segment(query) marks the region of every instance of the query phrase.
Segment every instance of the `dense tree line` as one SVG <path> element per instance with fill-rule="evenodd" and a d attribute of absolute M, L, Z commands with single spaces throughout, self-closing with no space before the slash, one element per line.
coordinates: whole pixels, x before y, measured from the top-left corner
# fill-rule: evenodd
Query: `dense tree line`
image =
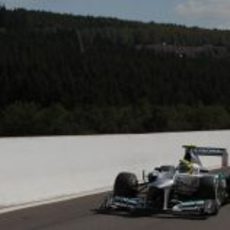
<path fill-rule="evenodd" d="M 119 133 L 216 129 L 228 129 L 230 125 L 230 93 L 229 89 L 230 81 L 230 31 L 201 29 L 167 24 L 147 23 L 127 21 L 111 18 L 74 16 L 70 15 L 44 12 L 28 11 L 22 9 L 10 10 L 0 6 L 0 135 L 39 135 L 64 134 Z M 202 51 L 194 55 L 188 55 L 191 50 Z M 189 52 L 183 52 L 188 47 Z"/>
<path fill-rule="evenodd" d="M 1 112 L 0 121 L 0 135 L 12 135 L 16 136 L 25 135 L 59 135 L 64 134 L 68 135 L 73 134 L 87 134 L 110 133 L 143 133 L 150 132 L 183 131 L 229 129 L 230 127 L 230 108 L 225 108 L 222 106 L 209 106 L 199 105 L 195 107 L 186 105 L 168 106 L 155 106 L 145 103 L 137 105 L 121 106 L 108 106 L 104 107 L 90 106 L 76 107 L 68 109 L 61 104 L 54 104 L 48 107 L 42 107 L 34 103 L 25 103 L 17 102 L 8 106 Z"/>

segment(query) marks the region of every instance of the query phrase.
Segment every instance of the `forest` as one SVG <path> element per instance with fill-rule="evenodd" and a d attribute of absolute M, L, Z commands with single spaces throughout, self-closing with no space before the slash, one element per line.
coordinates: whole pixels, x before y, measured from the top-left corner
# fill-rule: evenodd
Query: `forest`
<path fill-rule="evenodd" d="M 226 30 L 208 29 L 171 24 L 163 24 L 152 22 L 147 23 L 110 18 L 86 16 L 79 16 L 39 11 L 29 11 L 22 9 L 9 10 L 1 5 L 0 10 L 0 136 L 62 135 L 85 134 L 137 133 L 202 130 L 230 129 L 230 31 Z"/>

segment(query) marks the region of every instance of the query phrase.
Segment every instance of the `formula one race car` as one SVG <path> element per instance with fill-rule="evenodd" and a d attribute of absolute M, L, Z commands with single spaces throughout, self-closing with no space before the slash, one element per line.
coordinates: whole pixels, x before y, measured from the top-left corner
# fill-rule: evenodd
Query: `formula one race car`
<path fill-rule="evenodd" d="M 225 148 L 216 148 L 189 146 L 183 146 L 185 149 L 185 156 L 180 162 L 178 166 L 164 165 L 156 168 L 146 176 L 144 176 L 143 182 L 139 184 L 135 174 L 127 172 L 123 172 L 119 173 L 115 180 L 113 191 L 106 197 L 100 206 L 98 211 L 105 213 L 121 210 L 129 212 L 133 214 L 148 214 L 168 213 L 178 215 L 213 215 L 217 214 L 221 206 L 229 201 L 230 195 L 230 171 L 227 166 L 228 160 L 228 154 Z M 204 168 L 200 160 L 199 156 L 218 156 L 222 157 L 222 167 L 218 169 L 209 171 L 208 169 Z"/>

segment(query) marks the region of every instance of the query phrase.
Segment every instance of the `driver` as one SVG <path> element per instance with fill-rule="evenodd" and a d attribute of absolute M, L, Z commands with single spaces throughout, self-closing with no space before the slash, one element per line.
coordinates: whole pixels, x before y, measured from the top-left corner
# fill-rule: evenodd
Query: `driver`
<path fill-rule="evenodd" d="M 181 159 L 178 166 L 179 172 L 192 174 L 194 173 L 198 173 L 199 171 L 199 167 L 200 169 L 199 165 L 190 161 L 185 159 Z"/>

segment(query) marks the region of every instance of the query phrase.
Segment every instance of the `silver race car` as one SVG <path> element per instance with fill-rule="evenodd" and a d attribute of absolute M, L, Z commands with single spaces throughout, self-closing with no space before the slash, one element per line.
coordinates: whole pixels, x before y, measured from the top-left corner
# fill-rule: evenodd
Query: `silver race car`
<path fill-rule="evenodd" d="M 228 154 L 225 148 L 220 148 L 187 146 L 183 146 L 185 149 L 185 154 L 183 159 L 179 162 L 178 166 L 164 165 L 156 168 L 146 176 L 145 174 L 143 177 L 143 181 L 139 183 L 135 174 L 127 172 L 122 172 L 117 175 L 112 192 L 108 194 L 99 207 L 98 211 L 105 213 L 121 210 L 129 212 L 133 214 L 146 214 L 168 213 L 178 215 L 213 215 L 217 214 L 221 206 L 229 201 L 230 195 L 230 170 L 228 167 Z M 222 166 L 218 169 L 210 171 L 202 165 L 199 156 L 220 156 L 222 160 Z"/>

